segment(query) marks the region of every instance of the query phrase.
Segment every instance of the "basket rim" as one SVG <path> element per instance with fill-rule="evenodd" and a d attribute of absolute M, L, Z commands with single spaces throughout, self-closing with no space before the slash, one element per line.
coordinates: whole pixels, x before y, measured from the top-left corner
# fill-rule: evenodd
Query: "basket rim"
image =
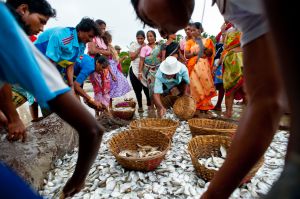
<path fill-rule="evenodd" d="M 173 123 L 174 124 L 172 124 L 168 126 L 163 127 L 159 127 L 151 126 L 151 128 L 169 128 L 174 127 L 179 125 L 179 121 L 177 121 L 170 119 L 153 118 L 145 118 L 143 119 L 139 119 L 131 121 L 129 125 L 130 127 L 139 128 L 147 128 L 150 126 L 143 126 L 139 127 L 134 125 L 135 123 L 145 121 L 169 121 Z"/>
<path fill-rule="evenodd" d="M 121 156 L 117 153 L 112 150 L 111 148 L 112 142 L 114 137 L 119 135 L 122 134 L 132 133 L 132 131 L 138 132 L 142 130 L 138 129 L 130 129 L 128 130 L 122 131 L 115 135 L 109 140 L 108 144 L 110 152 L 117 158 L 123 159 L 126 160 L 142 161 L 146 161 L 159 158 L 160 157 L 164 157 L 166 153 L 167 153 L 171 146 L 171 139 L 165 134 L 160 131 L 156 130 L 150 130 L 149 128 L 149 131 L 153 131 L 166 137 L 168 141 L 168 145 L 165 150 L 161 151 L 161 153 L 154 156 L 147 157 L 145 158 L 141 158 L 127 157 Z"/>
<path fill-rule="evenodd" d="M 239 125 L 229 122 L 218 119 L 214 119 L 198 118 L 193 118 L 188 120 L 188 125 L 194 128 L 198 128 L 208 130 L 231 130 L 235 129 L 236 131 L 236 129 L 238 126 Z M 198 126 L 194 124 L 190 123 L 198 120 L 199 121 L 206 121 L 204 120 L 208 121 L 221 122 L 232 125 L 234 127 L 228 128 L 211 128 Z"/>

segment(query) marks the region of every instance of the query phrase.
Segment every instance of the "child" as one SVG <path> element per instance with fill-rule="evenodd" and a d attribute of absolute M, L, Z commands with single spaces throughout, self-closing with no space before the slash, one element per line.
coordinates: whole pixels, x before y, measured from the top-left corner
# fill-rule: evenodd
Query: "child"
<path fill-rule="evenodd" d="M 100 72 L 95 72 L 90 75 L 90 80 L 93 86 L 94 94 L 94 100 L 99 103 L 100 103 L 107 108 L 109 105 L 110 101 L 110 97 L 109 92 L 110 92 L 110 88 L 109 69 L 108 71 L 109 64 L 106 58 L 98 54 L 94 57 L 95 67 L 100 69 Z M 95 116 L 98 117 L 99 115 L 99 110 L 95 110 Z"/>

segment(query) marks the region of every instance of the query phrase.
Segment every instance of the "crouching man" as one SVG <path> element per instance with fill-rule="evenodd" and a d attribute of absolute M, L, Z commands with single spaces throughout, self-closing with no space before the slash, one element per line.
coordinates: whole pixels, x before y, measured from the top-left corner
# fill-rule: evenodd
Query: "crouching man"
<path fill-rule="evenodd" d="M 154 102 L 157 108 L 159 116 L 162 117 L 166 113 L 166 109 L 172 106 L 175 102 L 178 97 L 184 95 L 189 95 L 189 86 L 190 82 L 187 68 L 173 56 L 168 56 L 166 60 L 162 62 L 156 74 L 154 89 L 154 93 L 153 98 L 154 98 Z"/>

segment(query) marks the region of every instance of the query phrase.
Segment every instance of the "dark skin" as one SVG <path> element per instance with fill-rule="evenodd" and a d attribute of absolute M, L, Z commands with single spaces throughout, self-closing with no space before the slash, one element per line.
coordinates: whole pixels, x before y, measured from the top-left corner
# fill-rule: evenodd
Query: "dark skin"
<path fill-rule="evenodd" d="M 10 141 L 14 141 L 21 140 L 24 142 L 26 138 L 26 129 L 24 125 L 19 116 L 15 106 L 12 102 L 12 92 L 10 84 L 6 84 L 1 88 L 0 93 L 0 108 L 5 116 L 6 120 L 5 124 L 7 124 L 8 132 L 7 139 Z"/>
<path fill-rule="evenodd" d="M 72 176 L 68 181 L 63 189 L 64 196 L 67 197 L 72 196 L 83 188 L 85 180 L 92 165 L 97 155 L 100 145 L 104 131 L 102 126 L 99 125 L 95 119 L 81 104 L 75 97 L 75 96 L 68 92 L 57 97 L 49 102 L 51 109 L 56 113 L 64 120 L 77 130 L 79 137 L 79 149 L 78 158 L 75 170 Z"/>
<path fill-rule="evenodd" d="M 146 44 L 144 43 L 145 37 L 144 37 L 140 35 L 139 34 L 136 38 L 137 42 L 142 46 L 135 52 L 130 52 L 129 54 L 130 58 L 132 61 L 139 57 L 140 52 L 141 48 L 145 46 Z"/>
<path fill-rule="evenodd" d="M 282 4 L 282 2 L 278 0 L 265 0 L 264 2 L 268 19 L 270 23 L 271 32 L 273 41 L 271 44 L 275 46 L 271 49 L 275 49 L 275 58 L 277 58 L 286 89 L 290 108 L 292 110 L 291 119 L 290 136 L 289 140 L 285 166 L 283 171 L 278 181 L 274 185 L 266 197 L 268 199 L 293 198 L 299 198 L 300 196 L 299 186 L 300 182 L 300 162 L 299 164 L 300 149 L 299 145 L 300 141 L 300 125 L 296 118 L 299 117 L 299 94 L 296 82 L 298 81 L 298 75 L 294 70 L 298 67 L 297 54 L 297 45 L 293 42 L 286 42 L 286 40 L 282 39 L 294 32 L 294 28 L 289 23 L 297 14 L 297 7 L 289 4 Z M 276 16 L 279 11 L 283 16 Z"/>
<path fill-rule="evenodd" d="M 227 157 L 222 167 L 216 174 L 207 190 L 201 198 L 228 198 L 234 190 L 241 182 L 248 172 L 261 157 L 269 146 L 278 127 L 278 123 L 287 106 L 285 99 L 285 93 L 280 71 L 276 57 L 272 49 L 272 45 L 270 41 L 270 34 L 264 34 L 243 47 L 244 57 L 244 66 L 245 88 L 249 98 L 247 108 L 244 112 L 243 116 L 240 120 L 238 128 Z M 167 12 L 156 13 L 151 12 L 150 1 L 146 4 L 139 3 L 138 12 L 148 13 L 147 19 L 142 16 L 142 20 L 146 20 L 150 18 L 160 17 L 168 18 L 173 16 Z M 166 31 L 175 32 L 177 29 L 168 28 L 169 26 L 181 28 L 181 24 L 174 20 L 167 27 L 158 21 L 155 27 L 164 27 Z M 300 110 L 295 108 L 299 106 L 296 102 L 299 98 L 295 97 L 295 92 L 290 92 L 289 99 L 293 96 L 294 102 L 293 110 Z M 286 82 L 291 82 L 288 88 L 295 88 L 295 79 L 290 78 L 286 73 L 285 77 L 290 79 Z M 295 143 L 299 143 L 299 135 L 292 134 L 291 139 Z M 289 56 L 287 56 L 283 66 L 287 65 Z M 289 65 L 296 69 L 296 62 Z M 295 144 L 292 146 L 296 147 L 299 155 L 299 147 Z M 195 0 L 187 0 L 186 3 L 189 4 Z M 161 5 L 169 1 L 161 0 Z M 296 75 L 295 72 L 289 72 L 291 76 Z M 276 27 L 276 34 L 280 31 Z M 291 143 L 288 148 L 291 149 Z"/>

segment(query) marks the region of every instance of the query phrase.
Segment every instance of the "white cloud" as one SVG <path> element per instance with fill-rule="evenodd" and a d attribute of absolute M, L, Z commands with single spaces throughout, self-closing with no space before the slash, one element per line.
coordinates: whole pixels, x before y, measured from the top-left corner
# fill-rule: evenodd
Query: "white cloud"
<path fill-rule="evenodd" d="M 95 19 L 103 19 L 107 24 L 107 29 L 112 33 L 113 39 L 113 43 L 121 46 L 123 50 L 127 50 L 126 46 L 128 46 L 131 42 L 135 40 L 135 35 L 137 31 L 143 29 L 143 25 L 137 19 L 129 0 L 112 0 L 106 1 L 84 0 L 48 0 L 51 5 L 57 10 L 57 18 L 50 20 L 45 28 L 58 26 L 73 27 L 77 25 L 81 19 L 81 18 L 86 16 Z M 217 6 L 211 7 L 211 0 L 206 0 L 206 7 L 204 17 L 203 24 L 204 30 L 210 34 L 217 34 L 223 21 L 223 19 L 216 7 Z M 205 0 L 196 0 L 196 5 L 192 19 L 194 21 L 201 21 L 204 2 Z M 179 34 L 185 35 L 183 31 L 179 31 Z M 145 31 L 149 30 L 150 28 L 146 26 Z"/>

